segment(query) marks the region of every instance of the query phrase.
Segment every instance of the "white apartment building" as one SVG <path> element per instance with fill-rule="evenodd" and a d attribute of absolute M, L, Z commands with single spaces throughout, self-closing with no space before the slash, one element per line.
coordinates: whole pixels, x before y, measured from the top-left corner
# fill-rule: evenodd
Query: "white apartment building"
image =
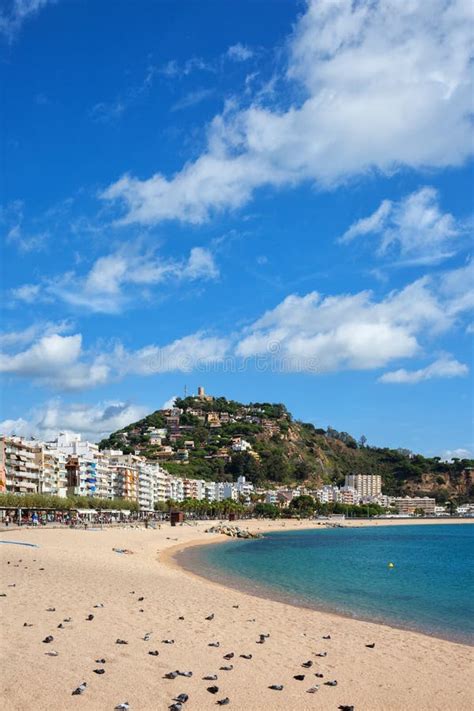
<path fill-rule="evenodd" d="M 324 485 L 322 488 L 317 490 L 317 497 L 320 503 L 342 503 L 343 498 L 339 489 L 337 486 L 329 485 Z"/>
<path fill-rule="evenodd" d="M 123 498 L 132 501 L 140 501 L 139 473 L 143 458 L 134 454 L 125 454 L 120 450 L 104 450 L 103 455 L 107 458 L 109 469 L 110 485 L 113 492 L 113 498 Z M 148 480 L 146 476 L 142 484 L 142 495 L 143 507 L 146 508 L 146 504 L 151 500 L 150 488 L 147 484 Z"/>
<path fill-rule="evenodd" d="M 216 484 L 217 488 L 217 500 L 222 501 L 228 499 L 237 500 L 238 496 L 237 489 L 235 484 L 231 482 L 220 482 Z"/>
<path fill-rule="evenodd" d="M 240 476 L 237 480 L 236 487 L 238 495 L 242 495 L 248 499 L 254 491 L 254 487 L 252 483 L 246 481 L 246 476 Z"/>
<path fill-rule="evenodd" d="M 209 502 L 218 500 L 218 493 L 217 486 L 215 482 L 206 481 L 204 485 L 204 499 Z"/>
<path fill-rule="evenodd" d="M 205 499 L 205 486 L 206 482 L 204 480 L 190 479 L 183 480 L 184 498 L 189 499 L 201 500 Z"/>
<path fill-rule="evenodd" d="M 166 501 L 168 486 L 167 484 L 168 474 L 164 469 L 157 464 L 146 463 L 141 466 L 140 471 L 149 469 L 151 476 L 153 491 L 153 507 L 155 502 L 160 501 Z"/>
<path fill-rule="evenodd" d="M 376 497 L 380 495 L 382 491 L 382 479 L 381 475 L 369 475 L 354 474 L 345 476 L 345 487 L 350 487 L 356 490 L 360 498 L 367 497 Z"/>
<path fill-rule="evenodd" d="M 138 469 L 138 501 L 140 510 L 145 511 L 153 511 L 155 502 L 154 495 L 155 490 L 153 478 L 154 478 L 154 471 L 141 464 Z"/>
<path fill-rule="evenodd" d="M 351 505 L 359 503 L 359 498 L 357 490 L 354 488 L 349 486 L 341 487 L 340 492 L 342 500 L 342 503 Z"/>
<path fill-rule="evenodd" d="M 38 462 L 38 452 L 40 448 L 38 442 L 25 440 L 19 437 L 4 437 L 3 440 L 5 476 L 5 486 L 7 492 L 16 493 L 37 493 L 39 489 L 40 470 L 40 466 Z"/>
<path fill-rule="evenodd" d="M 167 492 L 166 499 L 171 499 L 178 502 L 182 502 L 185 498 L 184 493 L 184 488 L 183 479 L 177 477 L 169 476 L 167 478 Z"/>
<path fill-rule="evenodd" d="M 67 492 L 67 479 L 66 462 L 67 458 L 65 454 L 54 449 L 47 443 L 41 443 L 36 454 L 36 461 L 39 466 L 40 474 L 38 484 L 38 493 L 51 495 L 65 497 Z"/>

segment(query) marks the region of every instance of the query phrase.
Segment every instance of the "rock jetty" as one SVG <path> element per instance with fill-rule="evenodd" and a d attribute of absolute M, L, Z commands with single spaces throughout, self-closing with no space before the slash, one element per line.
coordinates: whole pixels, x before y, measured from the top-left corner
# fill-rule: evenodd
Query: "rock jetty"
<path fill-rule="evenodd" d="M 247 530 L 234 525 L 223 524 L 219 524 L 211 527 L 204 532 L 209 533 L 214 533 L 226 535 L 226 536 L 244 539 L 256 538 L 260 538 L 263 536 L 258 533 L 254 533 Z"/>

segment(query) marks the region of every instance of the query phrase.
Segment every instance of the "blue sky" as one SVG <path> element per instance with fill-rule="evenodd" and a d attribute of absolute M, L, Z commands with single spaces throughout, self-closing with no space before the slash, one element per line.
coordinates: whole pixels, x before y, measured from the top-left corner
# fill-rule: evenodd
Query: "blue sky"
<path fill-rule="evenodd" d="M 0 9 L 3 104 L 1 209 L 3 298 L 0 368 L 3 375 L 0 430 L 49 438 L 60 429 L 74 429 L 95 440 L 202 384 L 209 392 L 244 401 L 283 401 L 299 419 L 365 436 L 371 444 L 405 447 L 431 455 L 464 455 L 473 451 L 472 410 L 472 145 L 471 5 L 463 0 L 399 3 L 394 0 L 251 1 L 98 3 L 91 0 L 13 0 Z"/>

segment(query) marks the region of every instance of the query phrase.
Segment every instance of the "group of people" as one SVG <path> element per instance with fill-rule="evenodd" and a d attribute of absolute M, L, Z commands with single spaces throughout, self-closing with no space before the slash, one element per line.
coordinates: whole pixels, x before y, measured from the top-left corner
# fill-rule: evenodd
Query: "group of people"
<path fill-rule="evenodd" d="M 98 525 L 108 525 L 116 523 L 120 523 L 125 520 L 130 523 L 138 521 L 137 517 L 132 514 L 124 519 L 122 513 L 117 515 L 109 512 L 96 512 L 85 515 L 76 511 L 49 511 L 18 509 L 11 509 L 9 510 L 0 510 L 0 525 L 7 527 L 11 525 L 31 526 L 35 527 L 50 524 L 60 524 L 73 527 L 77 526 Z M 150 515 L 143 520 L 146 528 L 155 520 L 155 516 Z M 155 515 L 160 522 L 163 518 L 161 514 Z"/>

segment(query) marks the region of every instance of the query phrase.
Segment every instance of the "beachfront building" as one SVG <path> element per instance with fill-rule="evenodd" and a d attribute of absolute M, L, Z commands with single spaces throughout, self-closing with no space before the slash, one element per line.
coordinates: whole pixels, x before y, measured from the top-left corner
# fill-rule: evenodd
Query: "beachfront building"
<path fill-rule="evenodd" d="M 218 492 L 216 488 L 216 483 L 211 481 L 206 481 L 204 484 L 204 500 L 211 502 L 218 500 Z"/>
<path fill-rule="evenodd" d="M 395 497 L 391 498 L 391 505 L 398 510 L 398 513 L 408 515 L 414 513 L 416 509 L 420 509 L 424 511 L 425 514 L 434 515 L 436 504 L 435 498 L 427 497 L 407 497 Z"/>
<path fill-rule="evenodd" d="M 254 491 L 254 487 L 252 483 L 247 481 L 245 476 L 239 476 L 236 483 L 237 494 L 244 497 L 248 499 Z"/>
<path fill-rule="evenodd" d="M 238 499 L 238 492 L 235 484 L 231 482 L 220 482 L 216 484 L 218 494 L 217 499 L 218 501 L 222 501 L 227 499 L 236 500 Z"/>
<path fill-rule="evenodd" d="M 320 503 L 338 503 L 342 502 L 342 498 L 340 490 L 337 486 L 329 485 L 324 485 L 322 488 L 317 490 L 317 497 Z"/>
<path fill-rule="evenodd" d="M 367 497 L 376 497 L 380 495 L 382 491 L 382 480 L 381 475 L 374 475 L 353 474 L 345 476 L 345 487 L 350 487 L 356 490 L 360 499 Z"/>
<path fill-rule="evenodd" d="M 206 482 L 204 480 L 190 479 L 183 479 L 184 499 L 190 499 L 201 500 L 205 499 L 205 486 Z"/>
<path fill-rule="evenodd" d="M 343 486 L 340 490 L 341 499 L 343 504 L 353 505 L 359 503 L 359 498 L 357 490 L 355 488 L 348 486 Z"/>
<path fill-rule="evenodd" d="M 97 462 L 93 457 L 86 454 L 78 455 L 68 455 L 66 462 L 67 482 L 67 496 L 73 496 L 75 495 L 80 496 L 96 497 L 97 471 Z"/>
<path fill-rule="evenodd" d="M 154 496 L 155 490 L 153 479 L 154 473 L 153 469 L 141 464 L 138 468 L 138 503 L 141 511 L 153 511 L 155 500 Z"/>
<path fill-rule="evenodd" d="M 0 493 L 6 492 L 6 479 L 5 458 L 5 454 L 6 446 L 4 437 L 0 437 Z"/>
<path fill-rule="evenodd" d="M 181 502 L 184 500 L 184 486 L 183 479 L 177 477 L 171 476 L 167 476 L 167 490 L 166 499 Z"/>
<path fill-rule="evenodd" d="M 462 516 L 466 516 L 470 517 L 474 516 L 474 504 L 470 503 L 466 503 L 461 505 L 457 507 L 456 512 L 458 515 Z M 440 507 L 435 507 L 438 508 Z"/>
<path fill-rule="evenodd" d="M 154 470 L 154 476 L 153 480 L 154 490 L 154 501 L 166 501 L 167 491 L 167 479 L 168 475 L 167 471 L 157 464 L 147 465 L 145 466 L 153 466 Z"/>
<path fill-rule="evenodd" d="M 66 455 L 54 449 L 47 443 L 40 443 L 35 454 L 35 460 L 39 468 L 38 489 L 38 493 L 64 497 L 66 496 L 67 486 Z"/>
<path fill-rule="evenodd" d="M 5 478 L 5 491 L 13 493 L 38 493 L 40 471 L 40 467 L 37 461 L 37 454 L 39 447 L 37 442 L 25 440 L 19 437 L 3 437 L 3 449 Z"/>
<path fill-rule="evenodd" d="M 112 498 L 112 489 L 109 479 L 110 475 L 106 456 L 100 452 L 97 444 L 82 440 L 80 435 L 68 432 L 62 432 L 54 442 L 50 443 L 51 450 L 56 450 L 66 457 L 66 482 L 67 496 L 75 495 L 108 498 Z"/>
<path fill-rule="evenodd" d="M 106 458 L 108 462 L 109 479 L 111 490 L 113 494 L 112 498 L 121 498 L 140 503 L 139 473 L 143 458 L 134 454 L 125 454 L 120 450 L 104 450 L 103 454 Z M 148 484 L 147 486 L 148 479 L 146 476 L 142 484 L 142 497 L 144 508 L 148 504 L 151 497 Z"/>

